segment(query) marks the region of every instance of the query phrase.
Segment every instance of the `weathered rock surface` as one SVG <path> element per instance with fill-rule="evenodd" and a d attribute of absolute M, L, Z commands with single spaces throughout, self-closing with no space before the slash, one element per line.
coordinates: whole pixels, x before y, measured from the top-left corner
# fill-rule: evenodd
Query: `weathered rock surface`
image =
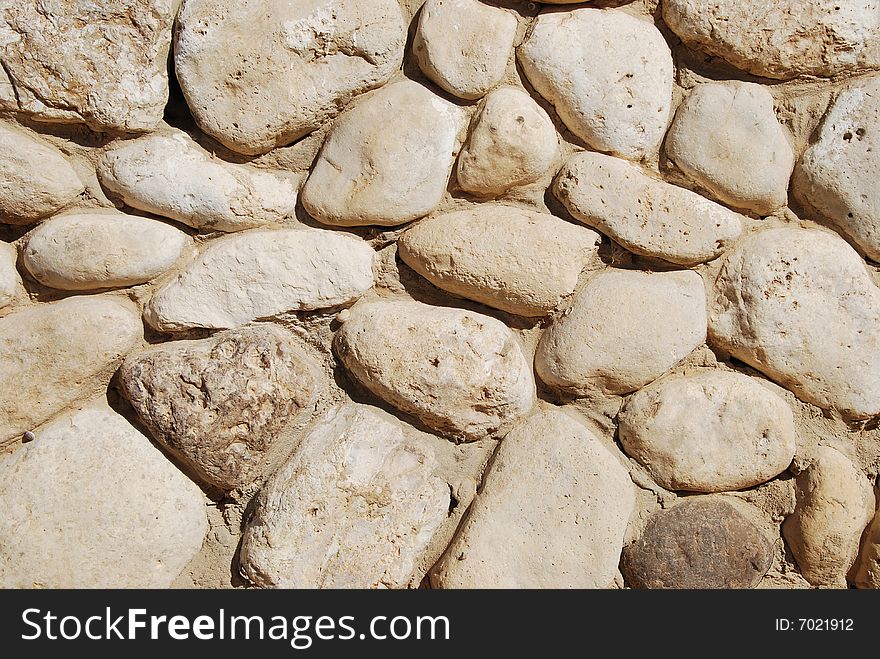
<path fill-rule="evenodd" d="M 36 440 L 24 445 L 0 463 L 0 504 L 4 512 L 0 519 L 0 585 L 4 588 L 168 588 L 201 546 L 208 528 L 203 493 L 122 417 L 105 406 L 82 409 L 59 419 L 38 432 Z"/>
<path fill-rule="evenodd" d="M 713 343 L 771 377 L 806 401 L 823 408 L 836 410 L 851 418 L 867 418 L 880 413 L 880 292 L 857 254 L 844 240 L 824 231 L 785 227 L 762 231 L 748 236 L 727 254 L 710 297 L 710 337 Z"/>
<path fill-rule="evenodd" d="M 296 224 L 295 212 L 300 175 L 278 170 L 263 170 L 253 167 L 225 162 L 214 157 L 193 141 L 186 133 L 177 131 L 151 135 L 127 142 L 116 143 L 101 155 L 96 168 L 103 188 L 119 196 L 128 206 L 180 221 L 192 227 L 209 230 L 235 231 L 272 224 Z"/>
<path fill-rule="evenodd" d="M 626 529 L 635 501 L 635 488 L 622 464 L 583 424 L 562 411 L 539 412 L 511 431 L 501 443 L 485 480 L 456 537 L 432 575 L 432 584 L 444 588 L 609 588 L 615 576 Z"/>
<path fill-rule="evenodd" d="M 352 3 L 341 0 L 263 1 L 247 0 L 231 4 L 224 0 L 185 0 L 180 10 L 175 37 L 174 61 L 176 74 L 191 112 L 200 128 L 232 150 L 246 154 L 259 154 L 290 143 L 309 133 L 347 104 L 352 97 L 384 84 L 400 66 L 407 32 L 396 0 L 362 0 Z"/>
<path fill-rule="evenodd" d="M 540 94 L 554 105 L 559 116 L 570 130 L 593 148 L 636 161 L 657 152 L 665 131 L 672 98 L 673 65 L 670 49 L 654 24 L 616 10 L 585 9 L 541 14 L 527 39 L 518 50 L 518 59 L 529 81 Z"/>
<path fill-rule="evenodd" d="M 0 124 L 0 224 L 28 224 L 53 214 L 72 202 L 84 189 L 84 185 L 60 151 L 47 143 L 32 137 L 19 129 Z M 2 98 L 2 84 L 0 84 L 0 98 Z"/>
<path fill-rule="evenodd" d="M 23 286 L 16 267 L 17 252 L 14 246 L 4 242 L 0 242 L 0 309 L 10 305 Z"/>
<path fill-rule="evenodd" d="M 287 311 L 328 308 L 352 302 L 372 287 L 374 279 L 373 266 L 374 251 L 365 242 L 350 235 L 315 229 L 302 228 L 291 230 L 270 230 L 256 229 L 235 234 L 212 242 L 174 279 L 163 286 L 148 303 L 143 316 L 150 325 L 159 331 L 174 331 L 197 327 L 220 329 L 238 327 L 256 319 L 271 317 Z"/>
<path fill-rule="evenodd" d="M 880 190 L 876 183 L 880 178 L 880 132 L 875 127 L 880 125 L 880 76 L 846 89 L 838 96 L 823 120 L 817 142 L 807 149 L 796 169 L 793 181 L 793 192 L 797 198 L 834 224 L 871 259 L 880 262 Z"/>
<path fill-rule="evenodd" d="M 864 537 L 860 554 L 853 579 L 853 583 L 859 588 L 880 589 L 880 513 L 876 513 Z"/>
<path fill-rule="evenodd" d="M 713 369 L 689 375 L 662 378 L 632 395 L 618 417 L 620 441 L 626 453 L 643 465 L 658 484 L 669 490 L 686 490 L 702 492 L 719 492 L 748 488 L 765 482 L 787 469 L 796 451 L 796 435 L 792 412 L 784 400 L 746 375 Z"/>
<path fill-rule="evenodd" d="M 830 76 L 849 71 L 880 68 L 880 11 L 875 0 L 778 0 L 770 4 L 759 0 L 717 0 L 709 4 L 698 0 L 664 0 L 662 7 L 664 21 L 688 46 L 721 58 L 737 67 L 756 75 L 778 79 L 789 79 L 800 76 Z"/>
<path fill-rule="evenodd" d="M 270 449 L 284 427 L 308 410 L 314 401 L 319 370 L 315 362 L 298 348 L 290 332 L 273 325 L 257 325 L 220 333 L 203 340 L 165 343 L 129 356 L 120 368 L 122 391 L 152 435 L 193 468 L 202 481 L 224 490 L 247 486 L 259 477 Z"/>
<path fill-rule="evenodd" d="M 423 86 L 409 80 L 390 85 L 362 100 L 335 121 L 301 194 L 304 207 L 317 220 L 326 224 L 345 226 L 366 225 L 397 225 L 427 215 L 441 203 L 459 145 L 466 115 L 463 110 L 435 95 Z"/>
<path fill-rule="evenodd" d="M 160 123 L 168 97 L 167 58 L 171 40 L 171 30 L 178 4 L 177 0 L 128 0 L 123 3 L 106 2 L 7 0 L 0 15 L 0 109 L 22 112 L 40 121 L 87 124 L 92 130 L 149 131 Z"/>
<path fill-rule="evenodd" d="M 600 264 L 597 248 L 602 238 L 593 231 L 573 225 L 551 215 L 503 205 L 482 205 L 469 209 L 440 214 L 425 219 L 408 228 L 398 242 L 398 251 L 403 261 L 439 288 L 508 312 L 528 316 L 539 316 L 552 312 L 563 299 L 574 291 L 581 271 L 590 264 Z"/>
<path fill-rule="evenodd" d="M 0 320 L 0 409 L 0 446 L 5 446 L 79 398 L 106 384 L 122 359 L 142 338 L 143 328 L 135 306 L 122 298 L 90 297 L 84 298 L 72 297 L 58 302 L 28 307 L 13 312 Z"/>
<path fill-rule="evenodd" d="M 772 565 L 773 547 L 760 530 L 731 504 L 718 497 L 695 497 L 686 499 L 670 509 L 652 515 L 641 537 L 623 550 L 622 570 L 628 586 L 639 588 L 689 588 L 693 589 L 754 588 Z"/>
<path fill-rule="evenodd" d="M 552 191 L 574 218 L 600 231 L 634 253 L 657 258 L 681 265 L 694 265 L 715 258 L 740 235 L 742 224 L 737 214 L 689 190 L 669 184 L 648 175 L 637 165 L 621 159 L 592 152 L 581 152 L 570 157 L 554 181 Z"/>
<path fill-rule="evenodd" d="M 493 434 L 502 434 L 520 417 L 529 412 L 535 401 L 535 382 L 518 339 L 503 323 L 490 317 L 458 309 L 432 306 L 408 300 L 382 300 L 365 302 L 354 306 L 335 338 L 336 353 L 355 380 L 380 398 L 417 418 L 426 426 L 453 439 L 478 440 Z"/>
<path fill-rule="evenodd" d="M 667 371 L 706 340 L 706 311 L 704 287 L 700 276 L 691 271 L 661 273 L 615 270 L 608 270 L 595 274 L 576 295 L 569 313 L 558 320 L 542 335 L 535 357 L 535 369 L 540 378 L 549 386 L 578 393 L 596 390 L 611 394 L 629 393 L 649 383 Z"/>
<path fill-rule="evenodd" d="M 424 74 L 447 92 L 464 99 L 475 99 L 481 97 L 501 80 L 512 52 L 517 28 L 517 18 L 512 12 L 485 4 L 476 0 L 428 0 L 423 6 L 413 44 L 413 51 Z"/>
<path fill-rule="evenodd" d="M 172 226 L 156 220 L 124 214 L 75 213 L 55 217 L 43 223 L 30 234 L 22 254 L 23 265 L 34 278 L 44 285 L 63 290 L 92 290 L 135 285 L 144 283 L 169 270 L 192 242 L 186 234 Z"/>
<path fill-rule="evenodd" d="M 263 587 L 292 588 L 402 588 L 411 581 L 418 559 L 449 512 L 450 486 L 434 474 L 436 463 L 432 449 L 420 442 L 406 426 L 381 410 L 363 405 L 348 404 L 330 411 L 304 440 L 290 460 L 277 471 L 258 498 L 257 505 L 244 534 L 240 555 L 243 572 L 251 582 Z"/>
<path fill-rule="evenodd" d="M 665 144 L 666 154 L 685 175 L 722 202 L 740 208 L 748 209 L 760 215 L 766 215 L 787 204 L 789 182 L 795 162 L 794 152 L 784 130 L 775 116 L 772 94 L 760 85 L 736 81 L 699 84 L 682 103 L 668 132 Z"/>
<path fill-rule="evenodd" d="M 471 125 L 470 134 L 458 158 L 456 174 L 459 187 L 465 191 L 484 196 L 497 196 L 512 188 L 534 183 L 549 171 L 556 160 L 559 149 L 559 141 L 554 125 L 545 111 L 525 91 L 508 85 L 488 93 Z"/>
<path fill-rule="evenodd" d="M 875 498 L 870 482 L 844 455 L 829 446 L 820 446 L 817 450 L 814 462 L 797 477 L 797 505 L 793 514 L 786 519 L 782 526 L 782 532 L 805 579 L 815 586 L 846 587 L 846 576 L 858 554 L 861 535 L 873 516 L 875 508 Z"/>

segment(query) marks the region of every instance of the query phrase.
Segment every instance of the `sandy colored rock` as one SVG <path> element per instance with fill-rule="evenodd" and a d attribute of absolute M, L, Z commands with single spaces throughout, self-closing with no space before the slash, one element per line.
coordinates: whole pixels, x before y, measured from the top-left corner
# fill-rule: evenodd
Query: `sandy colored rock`
<path fill-rule="evenodd" d="M 602 238 L 593 231 L 573 225 L 551 215 L 510 206 L 485 204 L 464 210 L 435 215 L 414 224 L 398 240 L 398 253 L 404 262 L 441 289 L 511 313 L 527 316 L 540 316 L 552 312 L 563 299 L 574 291 L 581 271 L 589 265 L 600 264 L 597 248 Z"/>
<path fill-rule="evenodd" d="M 535 357 L 535 369 L 542 381 L 551 387 L 582 394 L 595 390 L 611 394 L 626 394 L 646 385 L 663 374 L 706 340 L 706 312 L 704 288 L 701 277 L 692 271 L 657 273 L 617 270 L 606 270 L 593 275 L 576 295 L 569 312 L 556 321 L 541 337 Z"/>
<path fill-rule="evenodd" d="M 710 296 L 710 339 L 714 344 L 774 379 L 804 400 L 825 409 L 833 409 L 848 417 L 867 418 L 880 413 L 880 291 L 874 284 L 858 254 L 842 239 L 824 231 L 786 227 L 766 230 L 748 236 L 727 254 Z"/>
<path fill-rule="evenodd" d="M 420 442 L 406 426 L 380 409 L 350 403 L 332 410 L 308 434 L 290 460 L 278 470 L 260 494 L 244 534 L 240 555 L 243 574 L 257 586 L 283 588 L 404 588 L 412 579 L 418 560 L 446 516 L 451 502 L 448 484 L 434 474 L 436 462 L 432 449 Z"/>
<path fill-rule="evenodd" d="M 658 484 L 669 490 L 686 490 L 702 492 L 719 492 L 743 489 L 764 483 L 788 468 L 796 451 L 796 435 L 792 411 L 784 400 L 753 379 L 743 374 L 712 369 L 688 375 L 679 375 L 663 378 L 631 395 L 618 418 L 620 442 L 625 452 L 644 466 Z"/>
<path fill-rule="evenodd" d="M 264 170 L 222 161 L 203 149 L 181 130 L 170 133 L 159 133 L 126 142 L 116 143 L 101 155 L 97 167 L 98 176 L 104 188 L 122 199 L 126 205 L 179 221 L 196 228 L 209 230 L 234 231 L 274 224 L 296 224 L 295 211 L 301 175 L 277 170 Z"/>
<path fill-rule="evenodd" d="M 16 128 L 0 124 L 0 224 L 29 224 L 53 214 L 74 200 L 85 188 L 73 169 L 60 152 L 48 143 L 37 139 Z M 0 98 L 2 98 L 2 85 L 0 85 Z"/>
<path fill-rule="evenodd" d="M 880 589 L 880 513 L 876 513 L 863 539 L 861 550 L 856 566 L 853 582 L 858 588 Z"/>
<path fill-rule="evenodd" d="M 651 516 L 641 537 L 623 550 L 622 570 L 628 586 L 635 588 L 740 589 L 755 587 L 769 569 L 773 561 L 773 546 L 760 530 L 731 504 L 718 497 L 692 497 L 684 500 L 670 509 L 658 512 Z"/>
<path fill-rule="evenodd" d="M 442 588 L 609 588 L 615 577 L 626 528 L 635 503 L 635 488 L 622 464 L 582 423 L 560 410 L 538 412 L 508 434 L 501 443 L 481 488 L 452 544 L 432 574 L 432 585 Z"/>
<path fill-rule="evenodd" d="M 554 105 L 559 116 L 570 130 L 595 149 L 638 161 L 657 152 L 665 131 L 672 100 L 673 64 L 670 49 L 654 24 L 617 10 L 583 8 L 567 12 L 541 13 L 528 37 L 518 50 L 518 59 L 529 81 L 538 93 Z"/>
<path fill-rule="evenodd" d="M 215 334 L 208 339 L 165 343 L 129 356 L 119 370 L 122 391 L 153 436 L 190 466 L 203 482 L 224 490 L 245 487 L 260 477 L 267 455 L 284 427 L 309 410 L 315 398 L 319 370 L 317 364 L 298 348 L 290 333 L 277 326 L 264 324 Z"/>
<path fill-rule="evenodd" d="M 808 148 L 796 168 L 793 183 L 793 191 L 796 198 L 832 223 L 871 259 L 880 262 L 880 187 L 876 184 L 880 177 L 880 132 L 875 127 L 880 125 L 880 76 L 850 87 L 838 95 L 823 121 L 817 142 Z"/>
<path fill-rule="evenodd" d="M 196 327 L 220 329 L 238 327 L 256 319 L 272 317 L 288 311 L 321 309 L 351 303 L 372 287 L 374 278 L 373 267 L 374 252 L 365 242 L 351 235 L 316 229 L 303 228 L 291 230 L 253 229 L 213 241 L 173 279 L 160 288 L 146 306 L 143 318 L 158 331 L 176 331 Z"/>
<path fill-rule="evenodd" d="M 22 283 L 16 267 L 16 263 L 18 254 L 14 246 L 4 242 L 0 242 L 0 310 L 12 303 L 14 299 L 22 289 Z"/>
<path fill-rule="evenodd" d="M 7 445 L 74 401 L 106 384 L 122 359 L 142 338 L 143 328 L 135 306 L 123 298 L 95 297 L 71 297 L 58 302 L 27 307 L 13 312 L 0 320 L 0 383 L 0 447 Z"/>
<path fill-rule="evenodd" d="M 547 173 L 555 163 L 559 149 L 559 140 L 554 125 L 545 111 L 524 91 L 516 87 L 506 86 L 495 90 L 487 95 L 471 125 L 470 134 L 458 158 L 456 174 L 459 187 L 465 191 L 484 196 L 497 196 L 512 188 L 534 183 Z"/>
<path fill-rule="evenodd" d="M 359 102 L 335 121 L 301 194 L 303 205 L 310 215 L 322 223 L 341 226 L 374 225 L 398 225 L 426 215 L 436 209 L 443 198 L 467 116 L 463 110 L 437 96 L 424 87 L 412 81 L 403 81 L 389 85 Z"/>
<path fill-rule="evenodd" d="M 778 0 L 769 4 L 761 0 L 719 0 L 709 3 L 698 0 L 664 0 L 661 5 L 663 20 L 688 46 L 725 60 L 737 67 L 756 75 L 778 79 L 789 79 L 801 76 L 831 76 L 845 72 L 880 68 L 880 11 L 875 0 Z"/>
<path fill-rule="evenodd" d="M 463 99 L 475 99 L 481 97 L 501 80 L 512 52 L 517 29 L 517 18 L 512 12 L 485 4 L 476 0 L 428 0 L 422 7 L 413 45 L 413 52 L 426 76 L 444 90 Z"/>
<path fill-rule="evenodd" d="M 124 214 L 74 213 L 55 217 L 43 223 L 29 235 L 22 253 L 22 264 L 34 278 L 44 285 L 63 290 L 92 290 L 135 285 L 147 282 L 170 269 L 192 242 L 186 234 L 172 226 L 152 219 Z"/>
<path fill-rule="evenodd" d="M 786 519 L 782 526 L 782 532 L 804 578 L 815 586 L 846 588 L 846 577 L 858 554 L 860 538 L 874 514 L 875 500 L 871 484 L 860 471 L 842 454 L 829 446 L 820 446 L 817 450 L 814 462 L 797 477 L 797 505 L 793 514 Z"/>
<path fill-rule="evenodd" d="M 722 83 L 706 83 L 698 85 L 679 106 L 665 142 L 665 153 L 685 175 L 722 202 L 735 207 L 748 209 L 759 215 L 766 215 L 787 204 L 789 182 L 795 162 L 793 150 L 785 131 L 776 118 L 773 97 L 767 89 L 757 84 L 733 81 Z"/>
<path fill-rule="evenodd" d="M 535 385 L 531 370 L 517 337 L 501 321 L 465 310 L 432 306 L 403 299 L 367 301 L 354 306 L 335 337 L 334 350 L 353 378 L 373 393 L 394 406 L 416 417 L 427 427 L 447 437 L 469 441 L 482 439 L 494 434 L 502 435 L 517 419 L 530 411 L 535 401 Z"/>
<path fill-rule="evenodd" d="M 188 106 L 200 128 L 234 151 L 246 154 L 259 154 L 290 143 L 307 134 L 344 107 L 354 96 L 384 84 L 401 65 L 407 32 L 399 4 L 394 0 L 360 0 L 354 3 L 341 0 L 245 0 L 231 4 L 225 0 L 184 0 L 178 19 L 174 47 L 175 70 Z"/>
<path fill-rule="evenodd" d="M 552 191 L 574 218 L 600 231 L 633 253 L 658 258 L 681 265 L 693 265 L 713 259 L 726 249 L 740 234 L 742 226 L 739 216 L 728 209 L 684 188 L 672 185 L 648 175 L 637 165 L 621 159 L 592 152 L 579 152 L 569 158 L 554 181 Z"/>
<path fill-rule="evenodd" d="M 39 121 L 85 124 L 95 131 L 150 131 L 160 123 L 168 97 L 167 61 L 171 40 L 171 28 L 179 2 L 175 0 L 127 0 L 123 2 L 84 2 L 80 0 L 7 0 L 0 14 L 0 109 L 21 112 Z"/>
<path fill-rule="evenodd" d="M 38 432 L 36 440 L 22 446 L 0 464 L 0 504 L 5 512 L 0 518 L 0 585 L 4 588 L 168 588 L 199 549 L 208 530 L 203 493 L 125 419 L 104 405 L 83 409 L 56 420 Z"/>

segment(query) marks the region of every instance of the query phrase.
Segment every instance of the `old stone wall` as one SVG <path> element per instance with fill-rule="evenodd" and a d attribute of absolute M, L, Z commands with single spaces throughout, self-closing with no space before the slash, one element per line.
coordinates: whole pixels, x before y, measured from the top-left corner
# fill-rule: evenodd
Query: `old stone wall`
<path fill-rule="evenodd" d="M 880 7 L 876 0 L 603 0 L 581 4 L 464 0 L 7 0 L 0 9 L 0 502 L 0 587 L 384 587 L 787 588 L 880 586 L 880 515 L 876 513 L 880 444 Z"/>

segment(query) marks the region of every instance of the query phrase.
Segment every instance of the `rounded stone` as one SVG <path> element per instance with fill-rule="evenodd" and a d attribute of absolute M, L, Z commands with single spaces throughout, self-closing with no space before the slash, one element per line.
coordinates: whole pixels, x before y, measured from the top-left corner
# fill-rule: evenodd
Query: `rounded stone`
<path fill-rule="evenodd" d="M 40 430 L 34 439 L 0 463 L 0 504 L 5 512 L 0 518 L 0 586 L 6 588 L 168 588 L 199 550 L 207 532 L 206 501 L 198 487 L 184 476 L 167 458 L 121 416 L 104 406 L 94 406 L 66 415 Z"/>
<path fill-rule="evenodd" d="M 191 112 L 200 128 L 229 148 L 242 154 L 257 155 L 290 143 L 307 134 L 344 107 L 354 96 L 384 84 L 400 67 L 407 34 L 399 4 L 394 0 L 359 0 L 353 3 L 342 0 L 242 0 L 231 4 L 225 0 L 184 0 L 178 16 L 174 42 L 174 63 L 176 75 Z"/>
<path fill-rule="evenodd" d="M 659 30 L 652 23 L 617 10 L 580 8 L 567 12 L 553 11 L 540 14 L 530 33 L 518 50 L 518 58 L 527 78 L 539 94 L 551 102 L 568 129 L 595 149 L 637 161 L 657 153 L 665 132 L 672 99 L 673 64 L 670 50 Z"/>
<path fill-rule="evenodd" d="M 706 312 L 704 287 L 699 275 L 691 271 L 661 273 L 615 270 L 605 270 L 591 277 L 575 296 L 570 310 L 545 331 L 539 342 L 535 358 L 535 369 L 542 381 L 551 387 L 581 394 L 597 390 L 607 394 L 626 394 L 646 385 L 670 369 L 706 340 Z"/>
<path fill-rule="evenodd" d="M 29 235 L 22 253 L 23 265 L 34 279 L 47 286 L 63 290 L 92 290 L 137 285 L 151 280 L 172 268 L 192 242 L 186 234 L 170 225 L 148 218 L 123 214 L 76 213 L 58 216 L 43 223 Z"/>
<path fill-rule="evenodd" d="M 743 489 L 764 483 L 788 468 L 796 451 L 796 435 L 792 411 L 784 400 L 748 376 L 719 370 L 706 370 L 694 374 L 665 377 L 639 390 L 628 399 L 618 418 L 620 442 L 626 453 L 644 466 L 658 484 L 667 489 L 703 492 L 720 492 Z"/>
<path fill-rule="evenodd" d="M 0 242 L 0 310 L 13 302 L 15 298 L 22 290 L 22 283 L 16 267 L 16 263 L 18 256 L 18 252 L 14 246 L 4 242 Z"/>
<path fill-rule="evenodd" d="M 867 418 L 880 414 L 880 289 L 874 284 L 861 258 L 847 243 L 832 233 L 795 227 L 782 227 L 751 233 L 727 253 L 710 295 L 709 332 L 713 344 L 764 373 L 808 402 L 851 418 Z"/>
<path fill-rule="evenodd" d="M 546 112 L 524 91 L 515 87 L 508 86 L 496 89 L 487 95 L 472 123 L 469 136 L 458 158 L 456 176 L 459 187 L 464 191 L 483 196 L 498 196 L 513 188 L 531 184 L 542 178 L 553 167 L 559 152 L 559 139 L 554 126 Z"/>
<path fill-rule="evenodd" d="M 716 589 L 732 589 L 755 588 L 772 564 L 773 547 L 761 531 L 730 503 L 718 497 L 691 497 L 669 509 L 651 515 L 641 538 L 623 549 L 622 571 L 628 585 L 635 588 Z"/>
<path fill-rule="evenodd" d="M 363 302 L 352 307 L 350 316 L 336 334 L 334 346 L 336 353 L 352 377 L 365 388 L 397 408 L 415 417 L 430 429 L 453 439 L 471 441 L 505 433 L 516 420 L 530 411 L 535 402 L 535 385 L 531 370 L 517 337 L 501 322 L 487 316 L 454 308 L 434 307 L 414 301 L 389 299 Z"/>
<path fill-rule="evenodd" d="M 540 316 L 552 312 L 576 287 L 581 271 L 589 265 L 600 264 L 597 248 L 602 239 L 594 232 L 563 221 L 554 216 L 509 206 L 484 204 L 464 210 L 435 215 L 418 222 L 403 233 L 398 243 L 398 252 L 404 262 L 439 288 L 505 311 L 526 316 Z"/>

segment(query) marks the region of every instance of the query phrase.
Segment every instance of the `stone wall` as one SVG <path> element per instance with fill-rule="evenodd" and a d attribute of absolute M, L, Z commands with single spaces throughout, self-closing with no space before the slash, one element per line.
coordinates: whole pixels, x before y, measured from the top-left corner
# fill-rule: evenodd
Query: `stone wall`
<path fill-rule="evenodd" d="M 880 9 L 874 0 L 638 0 L 578 4 L 464 0 L 122 0 L 8 0 L 0 15 L 0 587 L 719 587 L 800 588 L 880 585 L 880 525 L 874 488 L 880 463 Z"/>

